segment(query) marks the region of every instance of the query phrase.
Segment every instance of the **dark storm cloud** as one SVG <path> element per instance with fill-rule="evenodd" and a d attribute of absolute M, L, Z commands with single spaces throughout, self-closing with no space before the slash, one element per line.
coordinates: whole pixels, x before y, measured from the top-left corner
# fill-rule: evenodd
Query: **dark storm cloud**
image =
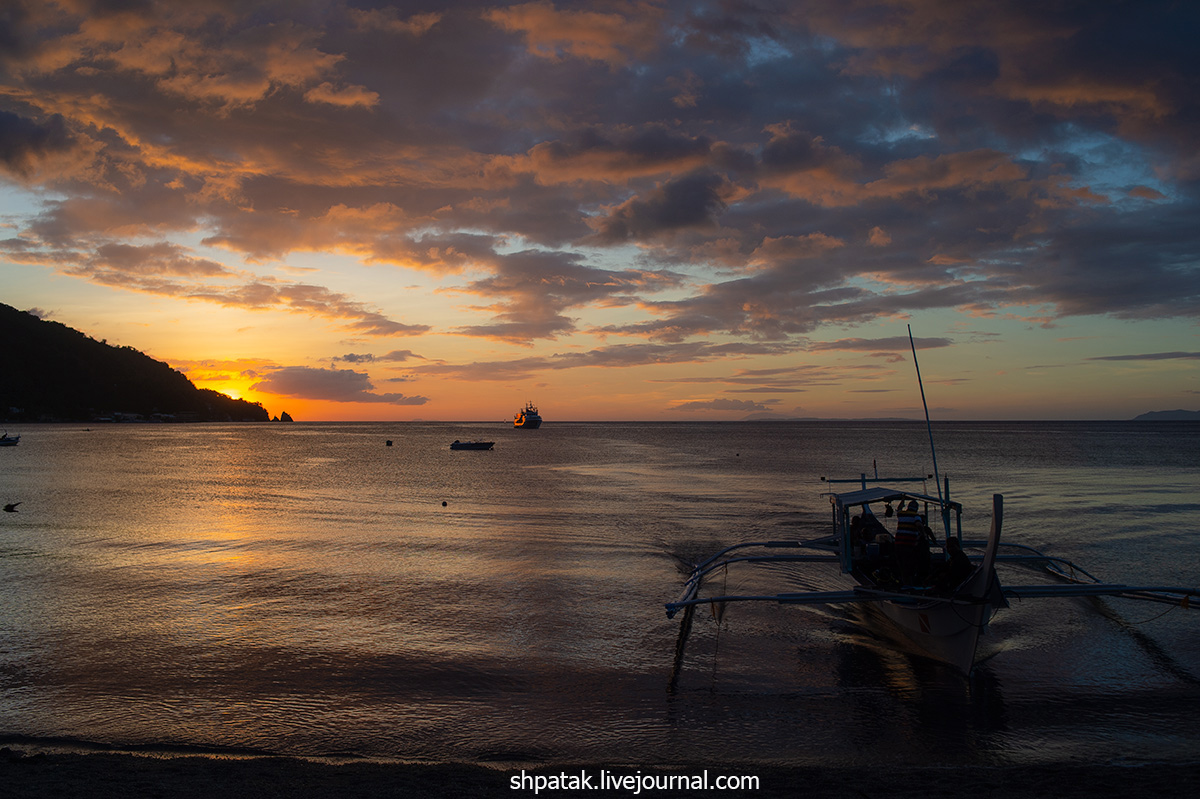
<path fill-rule="evenodd" d="M 616 244 L 631 241 L 652 240 L 663 234 L 691 228 L 716 228 L 716 216 L 727 206 L 723 196 L 729 193 L 729 186 L 719 175 L 707 173 L 686 176 L 668 182 L 650 192 L 647 197 L 627 201 L 598 223 L 599 231 L 587 241 L 599 244 Z"/>
<path fill-rule="evenodd" d="M 540 172 L 569 172 L 577 176 L 591 172 L 597 175 L 638 175 L 666 173 L 707 161 L 714 143 L 704 136 L 693 136 L 657 123 L 640 128 L 617 128 L 609 131 L 596 127 L 584 128 L 571 135 L 569 139 L 544 142 L 530 149 L 530 158 L 538 167 Z"/>
<path fill-rule="evenodd" d="M 58 114 L 51 115 L 43 123 L 6 111 L 0 110 L 0 167 L 21 178 L 29 176 L 40 159 L 49 154 L 69 150 L 74 140 L 62 116 Z"/>
<path fill-rule="evenodd" d="M 804 3 L 444 3 L 372 8 L 337 1 L 295 9 L 273 4 L 15 2 L 0 20 L 0 165 L 13 181 L 46 194 L 5 246 L 12 259 L 133 291 L 308 313 L 371 335 L 428 332 L 421 305 L 381 308 L 323 285 L 284 283 L 246 272 L 296 253 L 339 253 L 383 268 L 428 272 L 461 297 L 466 321 L 438 332 L 522 344 L 585 333 L 633 337 L 668 347 L 720 332 L 747 343 L 796 340 L 823 328 L 944 308 L 982 316 L 1010 314 L 1048 325 L 1071 314 L 1143 319 L 1200 317 L 1199 191 L 1200 5 L 1174 2 L 1051 3 L 931 0 L 810 0 Z M 244 272 L 191 251 L 197 241 L 245 260 Z M 631 312 L 596 323 L 601 311 L 619 307 Z"/>

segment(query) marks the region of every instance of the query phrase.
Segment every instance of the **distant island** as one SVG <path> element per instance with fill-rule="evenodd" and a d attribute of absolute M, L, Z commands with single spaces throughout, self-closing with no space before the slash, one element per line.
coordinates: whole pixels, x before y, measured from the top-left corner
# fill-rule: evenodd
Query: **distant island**
<path fill-rule="evenodd" d="M 749 422 L 904 422 L 917 421 L 916 419 L 905 417 L 817 417 L 811 416 L 797 417 L 768 413 L 758 413 L 743 417 L 740 421 Z"/>
<path fill-rule="evenodd" d="M 1144 413 L 1134 418 L 1134 421 L 1200 421 L 1200 411 L 1192 411 L 1177 409 L 1178 410 L 1158 411 Z"/>
<path fill-rule="evenodd" d="M 6 343 L 0 391 L 0 420 L 35 422 L 84 421 L 269 421 L 270 417 L 261 404 L 233 398 L 219 392 L 198 388 L 179 372 L 133 348 L 111 346 L 57 322 L 48 321 L 0 303 L 0 339 Z"/>

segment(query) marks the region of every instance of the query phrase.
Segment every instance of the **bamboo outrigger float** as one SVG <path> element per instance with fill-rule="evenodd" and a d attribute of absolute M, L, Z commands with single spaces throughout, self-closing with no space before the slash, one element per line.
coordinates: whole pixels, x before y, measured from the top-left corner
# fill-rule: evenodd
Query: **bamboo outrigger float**
<path fill-rule="evenodd" d="M 703 604 L 722 609 L 726 603 L 764 601 L 785 604 L 863 604 L 877 609 L 892 622 L 890 630 L 920 652 L 968 675 L 973 667 L 979 637 L 998 608 L 1007 607 L 1009 598 L 1113 596 L 1175 604 L 1187 608 L 1200 589 L 1163 586 L 1135 586 L 1102 582 L 1077 565 L 1026 546 L 1001 542 L 1003 496 L 994 494 L 989 535 L 983 540 L 963 540 L 961 525 L 962 505 L 949 499 L 949 480 L 940 481 L 934 452 L 934 474 L 923 477 L 881 478 L 864 474 L 853 480 L 826 480 L 830 483 L 858 483 L 857 489 L 828 493 L 833 515 L 831 535 L 808 540 L 750 542 L 730 546 L 694 566 L 678 600 L 666 604 L 668 619 L 684 610 L 675 664 L 676 677 L 695 608 Z M 835 563 L 858 584 L 846 590 L 743 595 L 703 594 L 706 577 L 733 565 Z M 1002 585 L 995 568 L 998 563 L 1039 567 L 1062 582 L 1046 585 Z M 938 489 L 935 497 L 924 489 L 930 477 Z M 932 452 L 933 438 L 926 404 L 926 418 Z M 874 510 L 881 505 L 885 508 L 882 521 Z M 920 491 L 902 486 L 921 483 Z"/>

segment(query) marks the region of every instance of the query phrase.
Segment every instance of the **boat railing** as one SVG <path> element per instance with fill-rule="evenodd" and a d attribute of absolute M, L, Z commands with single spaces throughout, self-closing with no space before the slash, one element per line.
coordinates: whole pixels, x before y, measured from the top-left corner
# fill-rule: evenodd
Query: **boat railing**
<path fill-rule="evenodd" d="M 820 477 L 820 481 L 832 484 L 837 483 L 888 483 L 918 482 L 923 483 L 933 478 L 931 474 L 923 477 L 886 477 L 882 478 L 877 476 L 868 478 L 865 473 L 861 473 L 860 476 L 852 478 L 831 478 L 823 476 Z"/>
<path fill-rule="evenodd" d="M 834 604 L 861 601 L 861 597 L 851 590 L 835 591 L 791 593 L 756 595 L 726 595 L 714 597 L 697 597 L 691 596 L 666 605 L 667 619 L 673 619 L 677 612 L 700 605 L 722 605 L 727 603 L 765 601 L 781 604 Z"/>
<path fill-rule="evenodd" d="M 832 537 L 824 537 L 819 539 L 809 540 L 776 540 L 760 542 L 747 542 L 731 545 L 719 551 L 705 560 L 693 566 L 693 572 L 704 569 L 728 554 L 736 550 L 756 547 L 772 549 L 785 548 L 825 548 L 833 546 Z"/>
<path fill-rule="evenodd" d="M 1004 594 L 1018 599 L 1091 596 L 1111 596 L 1156 602 L 1189 608 L 1191 597 L 1200 597 L 1200 589 L 1191 589 L 1172 586 L 1131 586 L 1098 582 L 1091 584 L 1021 586 L 1003 586 Z"/>
<path fill-rule="evenodd" d="M 1069 559 L 1047 555 L 1034 547 L 1015 543 L 1002 543 L 1001 546 L 1024 551 L 1028 554 L 998 555 L 995 560 L 1008 564 L 1030 565 L 1037 564 L 1050 574 L 1063 580 L 1069 584 L 1028 586 L 1024 585 L 1005 586 L 1002 590 L 1005 595 L 1020 599 L 1035 598 L 1085 596 L 1113 596 L 1131 599 L 1138 599 L 1188 607 L 1190 597 L 1200 597 L 1200 588 L 1192 589 L 1175 586 L 1129 586 L 1104 582 Z M 981 541 L 965 541 L 962 545 L 978 547 L 986 543 Z"/>
<path fill-rule="evenodd" d="M 684 589 L 679 599 L 667 605 L 667 618 L 672 618 L 677 610 L 692 604 L 713 601 L 708 598 L 701 600 L 696 597 L 704 580 L 709 574 L 733 564 L 778 562 L 787 563 L 810 562 L 837 562 L 838 558 L 832 554 L 786 554 L 729 556 L 732 552 L 752 548 L 779 549 L 807 549 L 822 550 L 832 553 L 834 546 L 830 537 L 810 541 L 786 540 L 740 543 L 726 547 L 702 562 L 694 565 L 684 585 Z M 772 598 L 768 596 L 756 599 L 767 599 Z"/>
<path fill-rule="evenodd" d="M 852 589 L 829 591 L 787 592 L 775 594 L 739 594 L 699 597 L 693 592 L 688 592 L 678 600 L 666 605 L 667 618 L 674 618 L 678 611 L 703 604 L 716 605 L 739 602 L 767 601 L 785 605 L 818 604 L 828 605 L 833 604 L 871 602 L 890 602 L 917 606 L 934 605 L 977 606 L 987 604 L 990 600 L 985 597 L 977 597 L 962 593 L 925 594 L 878 589 L 855 585 Z"/>
<path fill-rule="evenodd" d="M 1031 546 L 1013 543 L 1001 543 L 1000 547 L 1021 550 L 1029 554 L 997 555 L 997 561 L 1012 564 L 1038 564 L 1051 574 L 1072 582 L 1082 582 L 1101 583 L 1100 579 L 1069 559 L 1048 555 Z M 979 548 L 987 544 L 981 540 L 963 541 L 962 546 Z"/>

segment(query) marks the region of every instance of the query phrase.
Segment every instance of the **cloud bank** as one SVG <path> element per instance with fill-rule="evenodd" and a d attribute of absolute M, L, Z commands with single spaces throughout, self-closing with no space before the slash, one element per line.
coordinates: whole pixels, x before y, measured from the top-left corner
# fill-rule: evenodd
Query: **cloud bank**
<path fill-rule="evenodd" d="M 127 292 L 313 317 L 340 335 L 381 341 L 380 361 L 408 360 L 392 339 L 435 334 L 537 349 L 530 357 L 485 364 L 489 374 L 528 375 L 579 365 L 614 366 L 744 357 L 750 350 L 895 352 L 899 342 L 846 337 L 847 327 L 946 308 L 974 317 L 1016 316 L 1049 327 L 1068 317 L 1097 315 L 1123 319 L 1196 319 L 1200 314 L 1197 219 L 1200 73 L 1192 41 L 1200 30 L 1200 7 L 1172 2 L 1065 3 L 840 0 L 669 3 L 650 0 L 431 3 L 415 13 L 333 0 L 298 11 L 284 4 L 14 0 L 0 23 L 0 179 L 42 201 L 9 224 L 3 259 Z M 421 274 L 466 301 L 458 324 L 435 320 L 421 302 L 360 296 L 322 284 L 320 272 L 299 283 L 272 273 L 270 266 L 310 252 L 348 255 L 398 286 Z M 262 381 L 271 390 L 388 403 L 420 400 L 372 393 L 359 372 L 295 367 Z M 479 374 L 482 362 L 420 364 L 426 374 Z M 323 357 L 364 364 L 332 343 Z"/>

